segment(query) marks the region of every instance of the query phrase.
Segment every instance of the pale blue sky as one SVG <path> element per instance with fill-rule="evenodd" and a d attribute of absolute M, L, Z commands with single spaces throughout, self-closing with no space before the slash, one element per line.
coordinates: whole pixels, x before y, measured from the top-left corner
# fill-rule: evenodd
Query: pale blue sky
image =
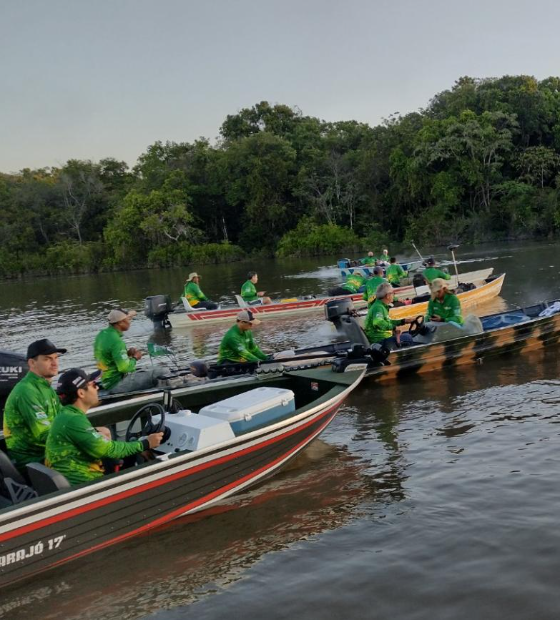
<path fill-rule="evenodd" d="M 450 87 L 459 76 L 495 77 L 507 74 L 531 74 L 539 79 L 560 74 L 560 46 L 557 32 L 560 21 L 560 3 L 552 0 L 470 0 L 259 0 L 0 0 L 0 172 L 15 172 L 24 167 L 60 166 L 69 158 L 94 159 L 113 157 L 132 163 L 155 140 L 191 141 L 202 135 L 214 141 L 225 116 L 263 100 L 299 107 L 304 114 L 332 121 L 353 119 L 375 125 L 394 112 L 407 113 L 425 106 L 434 94 Z"/>

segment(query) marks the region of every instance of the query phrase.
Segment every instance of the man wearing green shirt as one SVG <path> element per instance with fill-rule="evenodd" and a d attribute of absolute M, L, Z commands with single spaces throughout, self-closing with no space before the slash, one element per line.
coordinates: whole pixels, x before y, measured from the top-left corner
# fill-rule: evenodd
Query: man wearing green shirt
<path fill-rule="evenodd" d="M 356 270 L 348 275 L 345 282 L 340 286 L 328 290 L 328 296 L 337 296 L 357 294 L 365 284 L 365 279 L 361 272 Z"/>
<path fill-rule="evenodd" d="M 262 322 L 255 318 L 253 314 L 250 310 L 245 310 L 238 313 L 236 324 L 229 329 L 224 336 L 220 344 L 218 358 L 218 363 L 237 362 L 260 362 L 269 358 L 257 345 L 253 340 L 252 327 Z"/>
<path fill-rule="evenodd" d="M 246 303 L 250 305 L 270 304 L 273 301 L 268 297 L 264 296 L 265 291 L 257 291 L 256 286 L 258 280 L 258 276 L 257 272 L 251 271 L 247 275 L 247 281 L 242 285 L 241 292 L 241 296 Z"/>
<path fill-rule="evenodd" d="M 57 386 L 57 391 L 63 406 L 52 425 L 46 445 L 46 464 L 64 475 L 72 485 L 76 485 L 98 479 L 105 474 L 101 458 L 120 459 L 159 446 L 163 436 L 162 432 L 154 433 L 143 439 L 129 442 L 113 441 L 93 427 L 86 415 L 89 409 L 99 404 L 98 389 L 95 381 L 101 374 L 99 370 L 90 375 L 81 369 L 75 368 L 62 373 Z"/>
<path fill-rule="evenodd" d="M 412 344 L 412 338 L 407 334 L 398 335 L 397 333 L 393 336 L 393 332 L 397 326 L 412 323 L 413 318 L 399 319 L 391 319 L 389 315 L 389 310 L 394 298 L 394 294 L 393 287 L 388 282 L 380 284 L 376 291 L 376 300 L 369 309 L 366 319 L 364 330 L 371 344 L 379 344 L 391 350 L 399 347 L 403 344 Z"/>
<path fill-rule="evenodd" d="M 435 259 L 431 256 L 426 262 L 427 267 L 422 273 L 422 274 L 429 285 L 434 279 L 439 278 L 446 280 L 450 280 L 451 276 L 443 271 L 439 269 L 435 266 Z"/>
<path fill-rule="evenodd" d="M 132 318 L 137 315 L 135 311 L 127 311 L 120 308 L 111 311 L 108 316 L 109 326 L 98 333 L 94 343 L 94 355 L 98 367 L 102 372 L 102 388 L 112 394 L 117 393 L 130 392 L 147 389 L 155 386 L 157 382 L 157 375 L 160 369 L 154 369 L 150 371 L 137 371 L 137 361 L 142 358 L 142 352 L 135 348 L 127 348 L 123 338 L 123 333 L 129 330 Z"/>
<path fill-rule="evenodd" d="M 366 257 L 361 259 L 360 261 L 362 265 L 369 266 L 373 266 L 377 263 L 377 259 L 372 251 L 369 251 Z"/>
<path fill-rule="evenodd" d="M 7 399 L 4 412 L 3 429 L 7 449 L 10 457 L 21 472 L 25 474 L 25 467 L 28 463 L 44 461 L 46 440 L 54 419 L 60 409 L 59 398 L 49 382 L 58 374 L 59 362 L 59 355 L 66 353 L 67 349 L 57 348 L 49 339 L 41 339 L 30 344 L 27 351 L 27 359 L 29 371 L 22 380 L 17 383 Z"/>
<path fill-rule="evenodd" d="M 390 265 L 386 269 L 386 275 L 387 279 L 393 286 L 398 287 L 401 285 L 400 282 L 401 279 L 407 276 L 407 272 L 403 269 L 401 265 L 397 263 L 395 257 L 390 257 Z"/>
<path fill-rule="evenodd" d="M 426 316 L 426 320 L 436 322 L 448 322 L 463 325 L 464 320 L 462 316 L 461 303 L 458 297 L 449 291 L 447 282 L 443 279 L 437 278 L 430 284 L 431 294 L 431 300 L 429 301 Z"/>
<path fill-rule="evenodd" d="M 368 308 L 374 303 L 376 291 L 379 285 L 388 281 L 383 277 L 383 268 L 378 266 L 374 268 L 372 277 L 366 280 L 365 285 L 365 290 L 363 295 L 363 299 L 368 302 Z"/>
<path fill-rule="evenodd" d="M 191 272 L 185 284 L 183 295 L 187 300 L 190 306 L 197 309 L 202 309 L 214 310 L 218 308 L 218 305 L 207 298 L 201 290 L 199 285 L 200 277 L 196 272 Z"/>

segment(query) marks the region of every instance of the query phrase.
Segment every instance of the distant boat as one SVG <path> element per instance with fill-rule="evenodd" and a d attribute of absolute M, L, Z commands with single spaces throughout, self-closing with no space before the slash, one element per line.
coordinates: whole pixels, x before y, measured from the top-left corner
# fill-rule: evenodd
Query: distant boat
<path fill-rule="evenodd" d="M 239 305 L 228 305 L 215 310 L 198 310 L 188 304 L 187 300 L 183 298 L 183 307 L 179 306 L 174 308 L 169 296 L 163 295 L 158 295 L 145 298 L 145 315 L 151 319 L 156 327 L 173 328 L 179 328 L 225 321 L 233 321 L 241 308 L 250 308 L 251 312 L 260 319 L 270 316 L 275 317 L 293 316 L 302 313 L 314 312 L 323 310 L 327 302 L 331 301 L 333 297 L 325 296 L 279 299 L 270 304 L 250 305 L 246 304 L 240 296 L 236 296 Z M 491 276 L 493 268 L 482 270 L 451 276 L 450 286 L 456 287 L 458 282 L 481 285 Z M 419 288 L 409 285 L 394 289 L 396 300 L 410 299 L 425 294 L 428 289 L 424 287 Z M 348 298 L 357 303 L 363 300 L 363 293 L 339 296 L 343 299 Z"/>

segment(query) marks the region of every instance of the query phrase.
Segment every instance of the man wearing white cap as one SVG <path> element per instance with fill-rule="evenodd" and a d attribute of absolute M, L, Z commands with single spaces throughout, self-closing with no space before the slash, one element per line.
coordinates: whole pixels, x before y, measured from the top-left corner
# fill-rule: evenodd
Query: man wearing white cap
<path fill-rule="evenodd" d="M 185 285 L 183 295 L 187 300 L 190 306 L 197 309 L 202 308 L 210 310 L 214 310 L 218 308 L 217 304 L 209 300 L 204 294 L 200 288 L 199 284 L 200 280 L 200 276 L 195 272 L 190 273 Z"/>
<path fill-rule="evenodd" d="M 252 327 L 262 322 L 255 318 L 253 314 L 250 310 L 245 310 L 238 313 L 236 324 L 229 329 L 224 336 L 220 344 L 218 358 L 218 363 L 235 362 L 260 362 L 269 358 L 257 345 L 253 340 Z"/>
<path fill-rule="evenodd" d="M 460 326 L 464 323 L 462 315 L 461 303 L 458 297 L 449 291 L 449 283 L 442 278 L 436 278 L 430 283 L 431 295 L 431 299 L 429 302 L 426 317 L 427 321 L 446 323 L 444 322 L 453 323 Z"/>
<path fill-rule="evenodd" d="M 129 311 L 118 308 L 111 311 L 107 318 L 110 325 L 98 333 L 94 343 L 94 355 L 98 367 L 102 372 L 101 382 L 103 389 L 111 393 L 118 393 L 146 389 L 155 385 L 156 381 L 152 372 L 135 373 L 137 361 L 141 359 L 143 353 L 135 348 L 127 348 L 123 338 L 123 333 L 129 330 L 132 318 L 136 315 L 136 311 Z"/>

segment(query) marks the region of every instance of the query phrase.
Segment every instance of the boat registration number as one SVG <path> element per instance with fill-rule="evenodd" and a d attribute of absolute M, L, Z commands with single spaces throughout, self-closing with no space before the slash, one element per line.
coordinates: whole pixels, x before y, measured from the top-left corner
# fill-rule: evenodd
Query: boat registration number
<path fill-rule="evenodd" d="M 52 551 L 59 548 L 66 536 L 65 534 L 49 539 L 46 542 L 40 541 L 34 544 L 0 556 L 0 568 L 40 555 L 45 551 Z"/>

